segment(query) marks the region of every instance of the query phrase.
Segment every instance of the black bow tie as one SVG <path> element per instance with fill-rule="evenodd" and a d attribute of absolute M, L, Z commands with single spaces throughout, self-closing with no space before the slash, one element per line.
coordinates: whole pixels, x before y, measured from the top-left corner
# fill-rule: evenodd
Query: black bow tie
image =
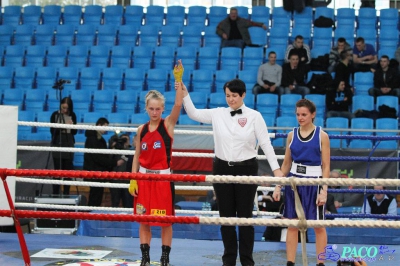
<path fill-rule="evenodd" d="M 229 112 L 231 113 L 231 116 L 235 116 L 237 114 L 242 114 L 242 109 L 238 109 L 234 111 Z"/>

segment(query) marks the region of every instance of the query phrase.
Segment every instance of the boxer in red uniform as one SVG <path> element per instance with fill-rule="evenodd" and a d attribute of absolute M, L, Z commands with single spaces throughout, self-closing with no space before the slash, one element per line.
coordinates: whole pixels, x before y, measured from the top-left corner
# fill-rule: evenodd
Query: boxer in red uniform
<path fill-rule="evenodd" d="M 150 119 L 147 123 L 138 127 L 136 145 L 136 150 L 132 167 L 132 172 L 166 174 L 170 174 L 170 164 L 174 132 L 174 128 L 177 122 L 181 110 L 183 94 L 182 89 L 178 88 L 176 91 L 175 104 L 169 116 L 162 120 L 162 114 L 164 110 L 165 100 L 164 96 L 158 91 L 152 90 L 148 92 L 145 99 L 146 107 L 145 107 Z M 134 213 L 141 215 L 154 215 L 159 216 L 174 215 L 174 186 L 172 182 L 166 181 L 141 181 L 131 180 L 130 184 L 129 191 L 134 197 Z M 150 266 L 150 243 L 152 235 L 150 226 L 161 226 L 162 252 L 160 261 L 162 266 L 169 266 L 169 254 L 171 249 L 172 237 L 172 225 L 163 223 L 141 223 L 139 228 L 140 246 L 142 254 L 141 266 Z M 177 67 L 175 65 L 174 72 L 175 80 L 180 82 L 183 72 L 183 68 L 179 60 Z"/>

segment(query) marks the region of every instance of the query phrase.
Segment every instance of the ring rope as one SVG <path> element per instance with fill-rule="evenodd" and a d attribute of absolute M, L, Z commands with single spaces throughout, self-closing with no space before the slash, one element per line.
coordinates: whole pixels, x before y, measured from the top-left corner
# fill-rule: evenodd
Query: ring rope
<path fill-rule="evenodd" d="M 54 177 L 63 178 L 67 176 L 70 178 L 87 178 L 110 179 L 108 178 L 130 180 L 132 179 L 139 180 L 169 181 L 192 182 L 228 183 L 255 184 L 260 184 L 269 183 L 283 185 L 290 185 L 291 181 L 287 178 L 260 176 L 231 176 L 227 175 L 223 176 L 217 175 L 204 175 L 182 174 L 151 174 L 120 172 L 107 172 L 87 171 L 65 170 L 49 170 L 27 169 L 10 169 L 0 168 L 0 173 L 4 172 L 5 176 L 28 177 L 26 176 L 36 177 L 36 176 L 53 178 Z M 400 186 L 400 179 L 366 179 L 358 178 L 354 179 L 344 178 L 329 178 L 317 179 L 293 178 L 297 185 L 317 185 L 340 186 L 374 186 L 378 185 L 385 186 Z"/>

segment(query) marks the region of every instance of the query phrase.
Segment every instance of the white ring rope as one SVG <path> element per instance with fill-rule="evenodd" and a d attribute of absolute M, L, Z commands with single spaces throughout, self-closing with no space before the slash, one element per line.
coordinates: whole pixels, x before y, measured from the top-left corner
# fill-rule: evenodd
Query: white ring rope
<path fill-rule="evenodd" d="M 26 208 L 49 209 L 65 210 L 94 211 L 102 211 L 125 212 L 120 214 L 133 214 L 133 208 L 127 208 L 105 207 L 81 206 L 70 205 L 50 204 L 25 203 L 15 203 L 15 207 Z M 176 213 L 187 214 L 211 215 L 219 215 L 219 211 L 207 211 L 185 210 L 175 210 Z M 278 217 L 282 216 L 277 212 L 273 212 L 253 211 L 253 215 L 262 216 L 268 216 Z M 55 197 L 54 200 L 58 200 Z"/>

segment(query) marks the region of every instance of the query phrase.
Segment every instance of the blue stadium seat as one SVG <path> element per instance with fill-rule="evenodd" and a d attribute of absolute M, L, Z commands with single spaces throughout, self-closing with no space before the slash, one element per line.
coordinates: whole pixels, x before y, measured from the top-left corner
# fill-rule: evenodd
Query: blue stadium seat
<path fill-rule="evenodd" d="M 131 114 L 136 112 L 137 106 L 138 96 L 136 91 L 130 90 L 124 90 L 122 91 L 117 91 L 116 94 L 116 102 L 115 100 L 116 105 L 116 109 L 118 113 L 127 113 Z"/>
<path fill-rule="evenodd" d="M 292 17 L 291 12 L 287 11 L 281 6 L 282 7 L 275 7 L 273 8 L 271 14 L 273 15 L 271 16 L 272 22 L 272 27 L 278 27 L 282 29 L 282 30 L 286 29 L 285 30 L 289 31 L 290 26 Z"/>
<path fill-rule="evenodd" d="M 261 22 L 268 26 L 270 25 L 270 8 L 266 6 L 261 6 L 261 5 L 259 6 L 252 6 L 252 10 L 251 19 L 252 21 Z"/>
<path fill-rule="evenodd" d="M 47 91 L 43 89 L 33 89 L 31 90 L 27 90 L 25 95 L 25 103 L 24 101 L 25 109 L 26 111 L 30 111 L 34 113 L 40 112 L 44 111 L 44 108 L 47 95 Z"/>
<path fill-rule="evenodd" d="M 236 8 L 238 12 L 238 16 L 242 17 L 243 18 L 248 19 L 250 18 L 249 9 L 247 6 L 237 6 L 233 7 Z"/>
<path fill-rule="evenodd" d="M 264 93 L 266 94 L 258 94 L 256 100 L 256 110 L 260 112 L 263 116 L 264 115 L 270 116 L 274 118 L 277 116 L 277 112 L 279 104 L 278 94 Z"/>
<path fill-rule="evenodd" d="M 87 66 L 88 62 L 89 50 L 89 46 L 83 45 L 75 45 L 77 46 L 72 46 L 70 47 L 67 59 L 67 66 L 70 67 L 75 67 L 79 69 L 81 68 L 85 68 Z"/>
<path fill-rule="evenodd" d="M 287 46 L 289 42 L 289 29 L 286 30 L 278 25 L 279 26 L 274 26 L 270 28 L 270 30 L 268 42 L 269 43 L 268 47 L 283 46 L 287 47 Z"/>
<path fill-rule="evenodd" d="M 169 71 L 165 69 L 149 69 L 147 73 L 147 90 L 157 90 L 161 92 L 161 93 L 165 92 L 168 87 L 168 85 Z"/>
<path fill-rule="evenodd" d="M 348 129 L 349 127 L 349 121 L 347 118 L 341 117 L 331 117 L 326 119 L 326 128 L 335 129 Z M 346 148 L 347 146 L 347 141 L 344 139 L 330 139 L 330 144 L 331 148 Z M 348 131 L 328 130 L 327 129 L 327 133 L 330 135 L 347 135 Z"/>
<path fill-rule="evenodd" d="M 225 107 L 227 106 L 225 93 L 223 92 L 214 92 L 216 93 L 211 93 L 210 96 L 209 107 L 210 109 L 220 107 Z"/>
<path fill-rule="evenodd" d="M 287 128 L 289 129 L 282 129 L 275 131 L 278 133 L 289 133 L 293 128 L 298 126 L 298 123 L 296 117 L 292 115 L 288 116 L 281 116 L 276 118 L 276 127 L 280 127 Z M 272 140 L 272 143 L 274 147 L 285 147 L 286 145 L 286 138 L 276 138 Z"/>
<path fill-rule="evenodd" d="M 36 70 L 36 86 L 39 88 L 45 88 L 50 89 L 55 83 L 57 76 L 57 71 L 55 67 L 37 67 Z"/>
<path fill-rule="evenodd" d="M 382 105 L 386 105 L 388 106 L 396 109 L 396 113 L 397 115 L 399 111 L 398 104 L 398 97 L 396 96 L 378 96 L 376 99 L 376 110 L 379 111 L 379 107 Z"/>
<path fill-rule="evenodd" d="M 380 21 L 380 28 L 382 29 L 386 27 L 398 29 L 399 20 L 398 9 L 396 8 L 384 8 L 380 10 L 379 23 Z"/>
<path fill-rule="evenodd" d="M 60 67 L 59 70 L 59 79 L 62 79 L 70 81 L 70 83 L 64 84 L 64 90 L 75 90 L 77 87 L 79 80 L 79 69 L 75 67 Z"/>
<path fill-rule="evenodd" d="M 212 92 L 214 80 L 214 71 L 209 69 L 197 69 L 199 70 L 194 70 L 192 74 L 192 90 L 195 92 L 203 92 L 207 94 L 208 95 Z"/>
<path fill-rule="evenodd" d="M 171 90 L 173 91 L 167 91 L 163 93 L 163 94 L 165 98 L 164 114 L 169 115 L 171 112 L 175 104 L 175 100 L 176 94 L 175 90 Z"/>
<path fill-rule="evenodd" d="M 155 48 L 154 57 L 154 68 L 169 70 L 173 69 L 173 67 L 175 63 L 175 48 L 168 46 L 161 46 Z"/>
<path fill-rule="evenodd" d="M 326 106 L 325 95 L 317 94 L 307 94 L 309 95 L 305 95 L 305 98 L 311 101 L 315 104 L 316 108 L 316 116 L 318 116 L 324 118 L 325 116 Z"/>
<path fill-rule="evenodd" d="M 4 6 L 4 8 L 2 16 L 2 25 L 9 25 L 14 27 L 20 24 L 21 20 L 22 8 L 22 6 L 18 5 L 6 5 L 8 6 Z"/>
<path fill-rule="evenodd" d="M 98 5 L 86 5 L 84 9 L 83 18 L 83 24 L 88 25 L 92 25 L 96 27 L 98 27 L 101 23 L 102 25 L 103 15 L 102 6 Z"/>
<path fill-rule="evenodd" d="M 354 113 L 358 110 L 360 109 L 369 111 L 373 111 L 375 109 L 374 104 L 374 97 L 369 95 L 354 95 L 352 101 L 351 112 Z"/>
<path fill-rule="evenodd" d="M 38 25 L 36 28 L 36 30 L 34 36 L 34 41 L 35 45 L 43 45 L 47 47 L 53 45 L 55 27 L 51 25 Z"/>
<path fill-rule="evenodd" d="M 109 66 L 110 54 L 110 50 L 111 52 L 110 46 L 102 45 L 96 45 L 98 46 L 94 46 L 90 47 L 90 53 L 88 61 L 88 65 L 91 67 L 97 67 L 103 70 L 103 69 L 108 67 Z M 116 46 L 114 47 L 118 47 L 120 46 Z"/>
<path fill-rule="evenodd" d="M 362 27 L 366 27 L 374 29 L 376 28 L 377 20 L 376 8 L 371 8 L 365 7 L 367 8 L 360 8 L 358 13 L 357 20 L 357 26 L 358 28 Z"/>
<path fill-rule="evenodd" d="M 108 68 L 103 71 L 102 84 L 102 89 L 105 90 L 116 91 L 121 90 L 123 81 L 123 69 L 115 67 L 111 68 Z"/>
<path fill-rule="evenodd" d="M 44 8 L 42 18 L 43 18 L 42 23 L 43 24 L 53 25 L 56 26 L 60 24 L 62 13 L 62 7 L 59 5 L 45 5 Z"/>
<path fill-rule="evenodd" d="M 62 20 L 64 25 L 66 24 L 68 25 L 72 25 L 76 27 L 81 24 L 82 20 L 82 6 L 80 5 L 65 5 L 64 7 Z"/>
<path fill-rule="evenodd" d="M 312 40 L 312 50 L 322 45 L 330 47 L 328 48 L 330 49 L 332 45 L 332 38 L 333 40 L 332 32 L 332 28 L 321 28 L 315 27 L 314 30 Z M 328 52 L 329 54 L 329 49 Z"/>
<path fill-rule="evenodd" d="M 334 9 L 329 7 L 316 7 L 315 10 L 314 18 L 317 19 L 322 16 L 325 17 L 332 19 L 332 21 L 335 21 Z"/>
<path fill-rule="evenodd" d="M 29 89 L 33 88 L 35 76 L 35 68 L 31 66 L 28 66 L 24 67 L 16 67 L 15 70 L 14 85 L 16 89 Z"/>
<path fill-rule="evenodd" d="M 7 89 L 3 91 L 3 99 L 2 104 L 5 105 L 13 105 L 18 106 L 18 110 L 22 110 L 22 107 L 25 95 L 25 91 L 22 89 Z"/>
<path fill-rule="evenodd" d="M 129 125 L 129 114 L 127 113 L 110 113 L 106 115 L 108 120 L 109 120 L 111 126 L 127 126 L 128 123 Z"/>
<path fill-rule="evenodd" d="M 336 18 L 336 27 L 349 26 L 354 29 L 356 20 L 355 9 L 353 8 L 338 8 L 337 11 Z"/>
<path fill-rule="evenodd" d="M 195 25 L 203 27 L 205 27 L 207 15 L 207 11 L 205 6 L 189 6 L 188 10 L 187 19 L 187 25 L 193 26 Z"/>
<path fill-rule="evenodd" d="M 181 125 L 201 125 L 201 123 L 197 121 L 193 120 L 186 114 L 181 114 L 178 119 L 178 124 Z"/>
<path fill-rule="evenodd" d="M 160 28 L 163 24 L 165 14 L 164 13 L 164 6 L 155 5 L 151 5 L 147 7 L 147 11 L 145 17 L 145 25 L 154 25 Z"/>
<path fill-rule="evenodd" d="M 186 16 L 185 11 L 185 7 L 183 6 L 175 5 L 173 6 L 169 6 L 167 7 L 166 22 L 165 24 L 168 25 L 176 25 L 180 28 L 182 28 L 184 25 L 185 20 Z"/>
<path fill-rule="evenodd" d="M 85 24 L 81 25 L 78 25 L 77 30 L 77 32 L 75 38 L 75 44 L 78 45 L 82 45 L 91 46 L 96 44 L 96 26 L 92 24 Z"/>
<path fill-rule="evenodd" d="M 367 131 L 356 131 L 358 132 L 353 131 L 352 130 L 351 135 L 373 135 L 372 128 L 373 130 L 373 120 L 369 118 L 353 118 L 351 121 L 351 129 L 362 129 Z M 349 148 L 353 148 L 357 149 L 361 148 L 365 148 L 369 149 L 372 148 L 372 142 L 373 141 L 369 140 L 352 139 L 349 144 Z"/>
<path fill-rule="evenodd" d="M 242 68 L 243 70 L 247 70 L 258 71 L 258 69 L 263 62 L 263 54 L 264 52 L 262 47 L 247 47 L 243 49 L 243 63 Z"/>
<path fill-rule="evenodd" d="M 32 132 L 32 127 L 28 126 L 18 126 L 18 140 L 29 140 L 30 136 Z M 35 120 L 35 113 L 30 111 L 19 111 L 18 114 L 18 121 L 23 121 L 34 122 Z"/>
<path fill-rule="evenodd" d="M 282 94 L 280 100 L 280 116 L 288 116 L 292 115 L 292 117 L 295 113 L 295 106 L 298 100 L 299 100 L 303 97 L 299 94 Z"/>
<path fill-rule="evenodd" d="M 159 30 L 160 26 L 153 24 L 148 24 L 150 25 L 145 25 L 140 27 L 140 33 L 138 38 L 139 40 L 138 42 L 139 46 L 149 46 L 151 47 L 158 46 L 159 38 Z"/>
<path fill-rule="evenodd" d="M 260 27 L 250 27 L 249 30 L 249 32 L 252 44 L 260 46 L 264 46 L 267 45 L 267 31 Z"/>
<path fill-rule="evenodd" d="M 91 104 L 92 98 L 92 92 L 88 90 L 75 90 L 71 91 L 71 99 L 73 100 L 74 104 L 74 109 L 75 111 L 76 103 L 85 103 L 89 108 L 89 104 Z"/>
<path fill-rule="evenodd" d="M 245 98 L 243 100 L 245 105 L 250 108 L 254 109 L 255 105 L 255 95 L 251 94 L 246 94 Z"/>
<path fill-rule="evenodd" d="M 128 24 L 130 25 L 124 25 L 120 26 L 118 36 L 118 45 L 130 46 L 131 47 L 135 46 L 137 42 L 138 38 L 138 34 L 139 26 Z"/>
<path fill-rule="evenodd" d="M 24 7 L 22 15 L 22 24 L 28 24 L 32 25 L 36 27 L 37 26 L 41 23 L 42 9 L 42 7 L 38 5 L 29 5 Z"/>
<path fill-rule="evenodd" d="M 111 48 L 110 67 L 117 67 L 122 69 L 126 69 L 131 67 L 132 59 L 132 47 L 130 46 L 124 45 L 120 45 L 118 46 L 114 46 Z"/>
<path fill-rule="evenodd" d="M 397 27 L 388 27 L 384 28 L 381 28 L 380 31 L 378 38 L 378 45 L 380 51 L 383 48 L 390 48 L 395 49 L 398 47 L 399 39 L 399 32 Z"/>
<path fill-rule="evenodd" d="M 176 58 L 177 60 L 181 60 L 183 65 L 184 65 L 185 71 L 188 70 L 192 70 L 196 69 L 197 65 L 197 50 L 196 48 L 191 46 L 186 46 L 188 47 L 178 47 L 176 50 Z"/>
<path fill-rule="evenodd" d="M 276 130 L 272 130 L 271 127 L 275 127 L 275 119 L 276 121 L 275 117 L 274 117 L 267 115 L 262 115 L 263 118 L 267 126 L 269 134 L 270 133 L 274 133 L 275 131 Z"/>
<path fill-rule="evenodd" d="M 116 25 L 112 24 L 108 24 L 106 25 L 101 25 L 98 27 L 97 34 L 97 45 L 101 45 L 110 46 L 116 45 L 117 35 L 117 33 L 118 29 Z"/>
<path fill-rule="evenodd" d="M 192 26 L 188 25 L 188 26 L 183 27 L 181 41 L 182 42 L 181 45 L 184 46 L 189 46 L 200 47 L 202 43 L 202 32 L 203 28 L 200 26 Z"/>
<path fill-rule="evenodd" d="M 353 87 L 355 87 L 356 88 L 355 93 L 355 95 L 368 95 L 368 90 L 373 87 L 373 73 L 371 72 L 357 72 L 355 73 L 354 74 L 354 78 Z"/>
<path fill-rule="evenodd" d="M 93 108 L 95 112 L 99 112 L 107 114 L 113 112 L 115 94 L 113 90 L 98 90 L 93 92 Z"/>
<path fill-rule="evenodd" d="M 180 44 L 181 33 L 180 32 L 180 26 L 173 24 L 169 25 L 166 25 L 161 28 L 160 42 L 160 46 L 169 46 L 175 48 L 176 48 L 181 45 Z"/>
<path fill-rule="evenodd" d="M 219 49 L 221 44 L 221 38 L 216 32 L 216 31 L 215 27 L 205 27 L 204 30 L 203 43 L 203 47 L 213 47 L 217 49 Z"/>
<path fill-rule="evenodd" d="M 376 119 L 376 129 L 379 130 L 393 130 L 398 131 L 398 123 L 397 119 L 393 118 L 378 118 L 380 119 Z M 396 140 L 381 140 L 378 145 L 376 141 L 377 149 L 386 149 L 397 150 L 398 148 L 398 141 Z M 397 132 L 392 131 L 394 132 L 376 132 L 377 137 L 378 136 L 392 136 L 397 134 Z"/>
<path fill-rule="evenodd" d="M 306 6 L 301 12 L 297 12 L 296 9 L 293 14 L 293 26 L 297 28 L 298 27 L 301 25 L 305 27 L 311 27 L 313 20 L 313 11 L 312 7 Z"/>
<path fill-rule="evenodd" d="M 140 27 L 142 24 L 144 16 L 144 7 L 139 5 L 127 5 L 125 8 L 124 16 L 124 20 L 126 25 L 132 25 L 138 27 Z"/>
<path fill-rule="evenodd" d="M 75 28 L 78 28 L 78 24 L 77 26 L 70 24 L 65 24 L 63 25 L 58 25 L 56 28 L 56 33 L 54 39 L 54 44 L 57 45 L 63 45 L 69 48 L 69 46 L 74 45 L 75 39 Z"/>
<path fill-rule="evenodd" d="M 32 45 L 33 38 L 34 32 L 34 26 L 29 24 L 25 24 L 27 25 L 20 25 L 16 26 L 14 35 L 13 40 L 13 44 L 22 45 L 26 47 Z"/>
<path fill-rule="evenodd" d="M 123 24 L 123 17 L 124 9 L 122 5 L 108 5 L 105 7 L 104 18 L 104 25 L 113 25 L 118 26 Z"/>
<path fill-rule="evenodd" d="M 133 55 L 133 67 L 136 68 L 141 68 L 145 70 L 146 71 L 152 67 L 153 57 L 153 47 L 145 46 L 138 46 L 134 48 Z"/>
<path fill-rule="evenodd" d="M 145 78 L 146 71 L 144 69 L 140 68 L 133 68 L 135 69 L 130 68 L 125 70 L 125 90 L 134 91 L 138 92 L 144 90 Z"/>
<path fill-rule="evenodd" d="M 232 69 L 226 69 L 222 70 L 217 70 L 215 73 L 215 92 L 223 92 L 223 87 L 226 82 L 236 78 L 237 76 L 237 71 L 236 71 Z"/>
<path fill-rule="evenodd" d="M 221 49 L 220 68 L 222 70 L 229 69 L 237 71 L 241 70 L 242 58 L 242 50 L 241 48 L 233 47 L 225 47 Z"/>
<path fill-rule="evenodd" d="M 14 71 L 13 67 L 5 66 L 0 66 L 0 87 L 6 90 L 10 89 L 12 86 L 13 81 Z"/>
<path fill-rule="evenodd" d="M 189 93 L 192 101 L 196 108 L 201 109 L 206 109 L 208 104 L 208 97 L 209 93 L 207 93 L 200 91 L 194 91 Z"/>
<path fill-rule="evenodd" d="M 228 12 L 228 10 L 226 6 L 212 6 L 209 8 L 208 21 L 208 26 L 215 27 L 217 26 L 219 22 L 226 18 L 227 18 Z"/>
<path fill-rule="evenodd" d="M 99 118 L 104 117 L 105 117 L 105 113 L 99 112 L 88 112 L 83 115 L 83 123 L 90 124 L 95 124 Z"/>
<path fill-rule="evenodd" d="M 3 46 L 11 45 L 12 37 L 13 37 L 14 27 L 10 25 L 0 25 L 0 45 Z"/>
<path fill-rule="evenodd" d="M 101 71 L 99 68 L 95 67 L 87 67 L 81 69 L 80 84 L 80 89 L 83 90 L 95 91 L 98 90 L 101 82 Z"/>
<path fill-rule="evenodd" d="M 199 51 L 198 56 L 198 65 L 199 69 L 206 69 L 214 71 L 217 70 L 219 63 L 219 50 L 214 47 L 202 47 L 197 51 Z"/>
<path fill-rule="evenodd" d="M 254 70 L 249 69 L 251 70 L 242 70 L 238 72 L 238 78 L 242 80 L 245 83 L 246 87 L 246 91 L 247 95 L 252 94 L 252 89 L 257 82 L 257 78 L 258 70 L 252 69 Z"/>
<path fill-rule="evenodd" d="M 46 59 L 46 66 L 50 66 L 58 68 L 63 67 L 65 66 L 67 57 L 68 50 L 66 46 L 62 45 L 54 45 L 56 46 L 52 46 L 48 47 L 48 49 Z"/>
<path fill-rule="evenodd" d="M 37 122 L 40 122 L 49 123 L 50 121 L 51 114 L 57 110 L 50 110 L 52 111 L 47 111 L 37 112 L 36 118 Z M 37 127 L 37 132 L 48 132 L 50 135 L 50 131 L 48 127 Z M 59 101 L 58 102 L 59 104 Z"/>
<path fill-rule="evenodd" d="M 141 125 L 147 123 L 149 121 L 149 117 L 147 113 L 135 113 L 130 116 L 131 122 L 132 124 L 137 125 Z"/>
<path fill-rule="evenodd" d="M 346 39 L 350 46 L 353 46 L 354 44 L 354 26 L 348 26 L 344 25 L 344 26 L 337 27 L 334 32 L 334 41 L 335 45 L 337 43 L 338 39 L 342 37 Z"/>
<path fill-rule="evenodd" d="M 45 61 L 47 50 L 46 46 L 42 45 L 35 45 L 31 46 L 28 46 L 26 51 L 25 60 L 25 65 L 35 67 L 35 68 L 43 66 Z"/>
<path fill-rule="evenodd" d="M 397 48 L 389 47 L 383 47 L 383 48 L 381 47 L 378 51 L 378 58 L 380 58 L 384 55 L 386 55 L 390 58 L 388 59 L 394 59 L 395 57 L 395 52 Z"/>

